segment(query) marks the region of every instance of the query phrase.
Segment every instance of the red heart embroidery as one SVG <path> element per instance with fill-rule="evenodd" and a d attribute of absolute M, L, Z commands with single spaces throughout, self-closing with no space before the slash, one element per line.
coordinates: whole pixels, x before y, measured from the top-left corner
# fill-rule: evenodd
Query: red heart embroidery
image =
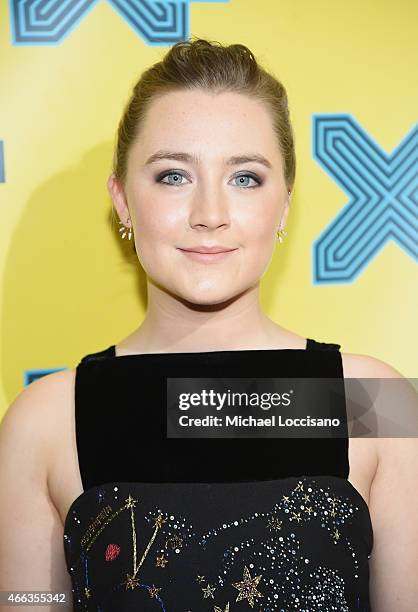
<path fill-rule="evenodd" d="M 116 544 L 108 544 L 106 550 L 105 557 L 106 561 L 111 561 L 115 560 L 118 556 L 120 552 L 120 546 Z"/>

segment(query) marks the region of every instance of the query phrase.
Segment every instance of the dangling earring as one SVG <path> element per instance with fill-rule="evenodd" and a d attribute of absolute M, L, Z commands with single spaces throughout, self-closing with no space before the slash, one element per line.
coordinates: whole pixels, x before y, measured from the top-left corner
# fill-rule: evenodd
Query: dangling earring
<path fill-rule="evenodd" d="M 128 234 L 128 240 L 130 240 L 132 235 L 132 227 L 126 228 L 122 221 L 119 221 L 119 225 L 123 225 L 122 226 L 119 230 L 119 231 L 121 234 L 121 238 L 124 239 Z M 130 221 L 130 218 L 128 218 L 128 221 Z"/>
<path fill-rule="evenodd" d="M 284 229 L 279 229 L 277 233 L 278 238 L 280 243 L 282 243 L 284 238 L 282 237 L 287 235 Z M 291 192 L 292 191 L 288 191 L 289 200 L 290 200 Z"/>
<path fill-rule="evenodd" d="M 277 233 L 278 238 L 281 244 L 282 241 L 283 243 L 283 236 L 286 236 L 286 233 L 284 229 L 283 230 L 279 230 Z"/>

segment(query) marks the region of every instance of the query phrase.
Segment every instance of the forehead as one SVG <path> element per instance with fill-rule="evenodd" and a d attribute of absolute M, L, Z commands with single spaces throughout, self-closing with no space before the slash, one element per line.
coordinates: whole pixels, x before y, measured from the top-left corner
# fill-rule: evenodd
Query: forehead
<path fill-rule="evenodd" d="M 266 106 L 259 101 L 242 94 L 231 92 L 213 93 L 200 90 L 188 91 L 171 92 L 153 100 L 147 111 L 143 125 L 131 152 L 134 157 L 144 159 L 159 149 L 183 150 L 197 153 L 203 158 L 237 155 L 246 151 L 256 152 L 269 158 L 273 165 L 280 165 L 280 154 L 276 135 L 273 129 L 272 117 Z"/>

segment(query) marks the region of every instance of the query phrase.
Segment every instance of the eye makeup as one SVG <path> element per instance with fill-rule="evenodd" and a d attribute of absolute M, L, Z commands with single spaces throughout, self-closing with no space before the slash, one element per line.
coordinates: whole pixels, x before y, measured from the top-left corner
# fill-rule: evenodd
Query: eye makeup
<path fill-rule="evenodd" d="M 160 172 L 155 178 L 155 182 L 162 184 L 169 185 L 180 186 L 183 184 L 178 181 L 174 183 L 163 182 L 163 179 L 168 176 L 177 175 L 185 178 L 191 181 L 190 176 L 187 172 L 181 170 L 171 169 L 171 170 Z M 256 185 L 251 185 L 245 186 L 235 185 L 242 188 L 251 189 L 262 185 L 264 181 L 256 174 L 252 172 L 248 171 L 247 172 L 243 172 L 232 177 L 232 180 L 243 177 L 248 177 L 252 179 L 256 182 Z"/>

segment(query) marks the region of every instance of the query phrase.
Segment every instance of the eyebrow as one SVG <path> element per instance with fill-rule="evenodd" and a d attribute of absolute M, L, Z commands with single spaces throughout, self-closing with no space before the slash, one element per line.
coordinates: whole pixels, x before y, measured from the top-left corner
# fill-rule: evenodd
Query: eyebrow
<path fill-rule="evenodd" d="M 158 161 L 166 159 L 194 163 L 198 165 L 201 161 L 198 156 L 184 152 L 174 152 L 163 150 L 159 150 L 148 158 L 144 165 L 151 164 Z M 272 165 L 269 160 L 259 154 L 255 153 L 253 154 L 239 155 L 230 157 L 226 161 L 226 165 L 238 165 L 250 162 L 255 162 L 263 165 L 272 170 Z"/>

